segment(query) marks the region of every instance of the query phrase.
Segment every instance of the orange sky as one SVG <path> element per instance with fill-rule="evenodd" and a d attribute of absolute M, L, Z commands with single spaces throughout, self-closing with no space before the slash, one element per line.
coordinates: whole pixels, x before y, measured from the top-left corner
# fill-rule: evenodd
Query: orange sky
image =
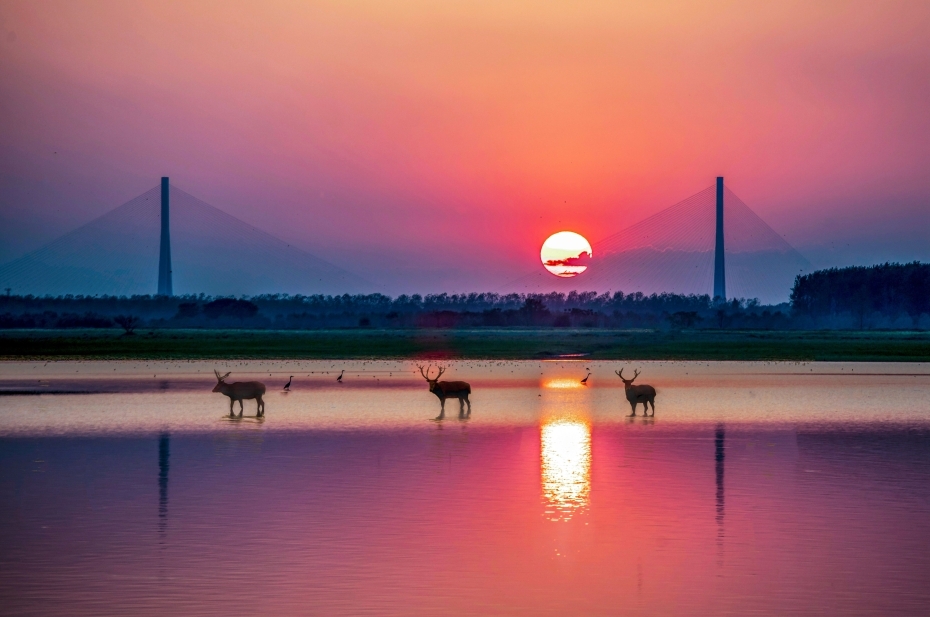
<path fill-rule="evenodd" d="M 148 189 L 164 174 L 186 191 L 329 259 L 407 291 L 491 289 L 537 265 L 539 245 L 552 232 L 571 228 L 595 241 L 708 186 L 716 175 L 816 263 L 929 258 L 930 133 L 930 4 L 915 2 L 576 2 L 570 3 L 434 2 L 1 2 L 0 6 L 0 211 L 2 260 L 13 258 Z"/>

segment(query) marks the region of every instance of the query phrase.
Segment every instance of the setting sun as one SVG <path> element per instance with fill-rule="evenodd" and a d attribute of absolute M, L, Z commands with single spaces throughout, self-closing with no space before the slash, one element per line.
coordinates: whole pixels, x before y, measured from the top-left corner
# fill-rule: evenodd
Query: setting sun
<path fill-rule="evenodd" d="M 587 269 L 592 253 L 592 249 L 588 240 L 579 234 L 569 231 L 562 231 L 552 235 L 543 243 L 540 256 L 544 267 L 551 273 L 557 276 L 567 278 L 576 276 Z"/>

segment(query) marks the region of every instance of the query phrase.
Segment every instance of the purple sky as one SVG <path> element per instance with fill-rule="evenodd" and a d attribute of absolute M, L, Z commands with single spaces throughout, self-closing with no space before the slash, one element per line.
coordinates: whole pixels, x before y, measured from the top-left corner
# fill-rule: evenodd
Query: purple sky
<path fill-rule="evenodd" d="M 492 2 L 456 3 L 2 2 L 0 12 L 0 263 L 15 258 L 150 189 L 163 174 L 192 195 L 380 284 L 387 293 L 492 290 L 539 265 L 539 246 L 549 234 L 569 228 L 596 242 L 710 185 L 716 175 L 817 266 L 930 258 L 930 4 L 917 2 L 647 3 L 573 3 L 569 6 Z"/>

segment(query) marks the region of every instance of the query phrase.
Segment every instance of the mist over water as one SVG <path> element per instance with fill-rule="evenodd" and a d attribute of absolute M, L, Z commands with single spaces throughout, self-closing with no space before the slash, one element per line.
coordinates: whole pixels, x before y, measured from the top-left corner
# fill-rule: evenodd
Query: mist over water
<path fill-rule="evenodd" d="M 642 381 L 658 388 L 656 418 L 632 417 L 612 362 L 453 362 L 445 376 L 473 384 L 471 419 L 460 422 L 453 400 L 444 422 L 431 422 L 440 406 L 410 362 L 227 362 L 234 380 L 260 379 L 268 385 L 265 421 L 255 418 L 254 401 L 247 401 L 243 419 L 229 419 L 227 398 L 210 393 L 213 364 L 191 362 L 5 363 L 0 383 L 0 581 L 3 614 L 64 615 L 178 614 L 665 615 L 778 614 L 917 615 L 930 603 L 930 558 L 925 549 L 930 527 L 930 367 L 919 364 L 636 363 Z M 292 393 L 279 390 L 293 374 Z"/>

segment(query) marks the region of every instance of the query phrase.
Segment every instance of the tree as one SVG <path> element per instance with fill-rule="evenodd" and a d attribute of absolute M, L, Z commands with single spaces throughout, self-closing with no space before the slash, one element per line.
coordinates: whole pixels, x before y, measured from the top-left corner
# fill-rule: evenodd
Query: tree
<path fill-rule="evenodd" d="M 114 318 L 114 322 L 124 329 L 124 335 L 133 335 L 136 328 L 141 324 L 141 320 L 137 316 L 131 315 L 119 315 Z"/>
<path fill-rule="evenodd" d="M 672 327 L 676 329 L 688 328 L 692 328 L 696 323 L 702 319 L 696 311 L 679 311 L 672 314 L 667 317 Z"/>
<path fill-rule="evenodd" d="M 912 266 L 908 274 L 905 294 L 907 307 L 907 311 L 911 317 L 913 324 L 916 330 L 921 314 L 930 312 L 930 268 L 922 268 L 915 262 Z"/>

